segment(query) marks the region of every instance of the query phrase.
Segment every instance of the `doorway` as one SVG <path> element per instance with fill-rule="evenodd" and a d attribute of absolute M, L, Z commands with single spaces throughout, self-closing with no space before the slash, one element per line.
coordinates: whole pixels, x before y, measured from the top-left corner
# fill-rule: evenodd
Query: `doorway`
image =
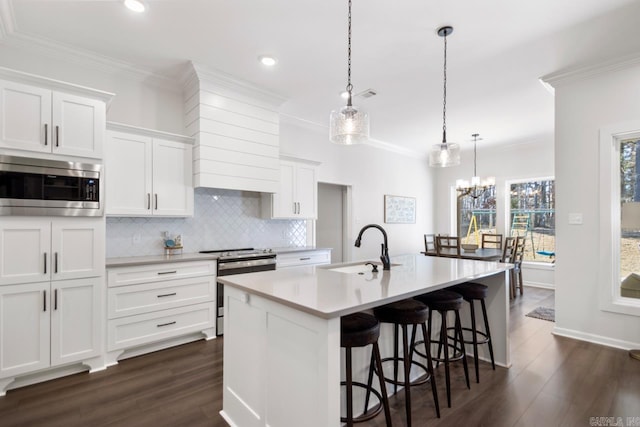
<path fill-rule="evenodd" d="M 351 256 L 350 246 L 347 241 L 350 235 L 350 207 L 351 187 L 342 185 L 325 183 L 318 183 L 318 218 L 316 222 L 316 247 L 332 248 L 331 259 L 331 263 L 337 263 L 349 261 Z"/>

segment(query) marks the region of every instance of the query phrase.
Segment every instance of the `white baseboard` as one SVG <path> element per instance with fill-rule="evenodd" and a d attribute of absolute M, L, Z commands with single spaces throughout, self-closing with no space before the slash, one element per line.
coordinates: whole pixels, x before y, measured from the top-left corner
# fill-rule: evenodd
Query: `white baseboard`
<path fill-rule="evenodd" d="M 625 350 L 629 350 L 633 348 L 640 348 L 640 343 L 635 343 L 628 341 L 614 339 L 607 337 L 564 328 L 555 327 L 552 333 L 555 335 L 566 337 L 588 342 Z"/>
<path fill-rule="evenodd" d="M 524 286 L 527 287 L 531 287 L 540 288 L 544 289 L 555 290 L 555 286 L 552 284 L 537 282 L 524 282 Z"/>

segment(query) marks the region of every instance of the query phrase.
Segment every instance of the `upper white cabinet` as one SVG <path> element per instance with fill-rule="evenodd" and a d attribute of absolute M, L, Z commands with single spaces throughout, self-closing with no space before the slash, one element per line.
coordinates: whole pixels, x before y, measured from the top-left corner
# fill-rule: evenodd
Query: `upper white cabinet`
<path fill-rule="evenodd" d="M 106 196 L 106 214 L 114 216 L 193 216 L 192 154 L 192 139 L 183 136 L 109 123 L 105 151 Z"/>
<path fill-rule="evenodd" d="M 0 80 L 0 147 L 25 151 L 91 158 L 102 158 L 106 115 L 106 99 L 110 99 L 112 94 L 24 74 L 0 68 L 0 78 L 7 77 L 14 78 L 20 81 Z"/>
<path fill-rule="evenodd" d="M 288 158 L 280 160 L 280 183 L 278 192 L 271 194 L 262 194 L 262 209 L 264 217 L 276 219 L 317 219 L 317 181 L 316 172 L 317 162 L 298 160 Z"/>
<path fill-rule="evenodd" d="M 0 285 L 101 276 L 104 272 L 104 220 L 100 218 L 62 218 L 53 220 L 36 217 L 4 217 L 0 223 Z"/>

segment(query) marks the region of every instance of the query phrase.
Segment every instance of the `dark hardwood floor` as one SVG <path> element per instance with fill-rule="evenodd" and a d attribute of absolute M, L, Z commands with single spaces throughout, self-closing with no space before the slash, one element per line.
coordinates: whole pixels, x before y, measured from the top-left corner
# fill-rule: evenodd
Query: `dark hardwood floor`
<path fill-rule="evenodd" d="M 552 322 L 525 317 L 526 313 L 539 306 L 554 307 L 554 291 L 526 287 L 524 296 L 511 302 L 511 332 L 512 368 L 492 371 L 489 364 L 481 363 L 481 384 L 472 382 L 470 391 L 465 388 L 461 367 L 454 365 L 452 380 L 452 407 L 447 409 L 442 366 L 436 373 L 441 404 L 441 419 L 436 419 L 429 383 L 412 390 L 414 426 L 590 426 L 590 417 L 622 417 L 623 426 L 640 425 L 640 362 L 632 359 L 623 351 L 551 335 Z M 201 341 L 123 361 L 105 371 L 92 374 L 83 373 L 10 391 L 0 401 L 0 426 L 93 426 L 227 426 L 218 413 L 222 405 L 222 338 L 207 342 Z M 394 426 L 405 426 L 403 392 L 391 398 Z M 384 426 L 385 418 L 380 415 L 362 426 Z"/>

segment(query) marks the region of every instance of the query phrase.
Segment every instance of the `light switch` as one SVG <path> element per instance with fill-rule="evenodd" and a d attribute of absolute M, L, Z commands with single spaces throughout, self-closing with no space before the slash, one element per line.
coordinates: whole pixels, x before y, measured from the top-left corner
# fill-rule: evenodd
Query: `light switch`
<path fill-rule="evenodd" d="M 569 213 L 568 219 L 568 223 L 571 225 L 582 225 L 583 223 L 583 217 L 582 213 Z"/>

